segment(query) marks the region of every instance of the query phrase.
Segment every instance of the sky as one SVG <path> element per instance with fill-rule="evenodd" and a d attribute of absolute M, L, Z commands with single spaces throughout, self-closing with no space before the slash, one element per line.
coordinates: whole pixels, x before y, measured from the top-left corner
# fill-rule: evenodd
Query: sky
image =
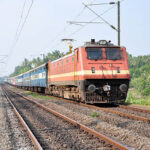
<path fill-rule="evenodd" d="M 110 40 L 115 44 L 117 44 L 117 32 L 104 23 L 92 24 L 73 25 L 68 23 L 68 21 L 83 21 L 87 22 L 93 20 L 96 22 L 101 22 L 103 21 L 99 18 L 88 9 L 84 7 L 83 3 L 86 4 L 96 4 L 105 3 L 116 0 L 34 0 L 28 16 L 25 22 L 25 19 L 28 13 L 29 8 L 32 2 L 32 0 L 0 0 L 0 68 L 0 76 L 8 75 L 14 71 L 15 66 L 20 65 L 24 58 L 31 60 L 35 57 L 41 56 L 41 54 L 46 54 L 55 50 L 59 50 L 62 52 L 67 52 L 68 48 L 67 44 L 61 41 L 61 39 L 68 38 L 74 39 L 73 46 L 75 48 L 84 44 L 84 42 L 89 41 L 93 38 L 97 40 L 103 39 Z M 126 47 L 127 51 L 134 56 L 145 55 L 150 54 L 150 10 L 149 8 L 150 4 L 149 0 L 140 1 L 142 0 L 122 0 L 121 5 L 121 45 Z M 101 16 L 116 28 L 117 26 L 117 6 L 105 4 L 106 5 L 98 5 L 88 6 L 92 9 L 99 15 L 103 13 L 109 9 L 109 11 Z M 18 27 L 19 23 L 21 25 Z"/>

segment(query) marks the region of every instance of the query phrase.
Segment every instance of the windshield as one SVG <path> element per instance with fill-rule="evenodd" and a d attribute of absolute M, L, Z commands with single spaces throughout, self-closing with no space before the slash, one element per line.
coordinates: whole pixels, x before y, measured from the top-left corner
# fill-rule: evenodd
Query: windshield
<path fill-rule="evenodd" d="M 93 60 L 102 59 L 102 52 L 101 48 L 86 48 L 87 54 L 87 58 Z"/>
<path fill-rule="evenodd" d="M 106 48 L 106 59 L 111 60 L 120 60 L 121 59 L 121 55 L 120 48 Z"/>

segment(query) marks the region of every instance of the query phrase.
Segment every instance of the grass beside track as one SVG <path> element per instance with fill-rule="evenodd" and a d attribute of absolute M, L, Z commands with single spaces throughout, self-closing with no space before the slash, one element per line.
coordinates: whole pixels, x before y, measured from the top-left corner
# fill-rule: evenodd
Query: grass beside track
<path fill-rule="evenodd" d="M 25 91 L 24 94 L 27 95 L 33 96 L 34 98 L 38 98 L 44 100 L 55 99 L 53 97 L 41 95 L 37 93 L 33 93 L 29 91 Z"/>
<path fill-rule="evenodd" d="M 134 89 L 130 89 L 128 93 L 128 95 L 125 103 L 128 104 L 136 104 L 144 106 L 150 106 L 150 96 L 142 96 L 138 93 L 140 92 L 138 92 Z"/>

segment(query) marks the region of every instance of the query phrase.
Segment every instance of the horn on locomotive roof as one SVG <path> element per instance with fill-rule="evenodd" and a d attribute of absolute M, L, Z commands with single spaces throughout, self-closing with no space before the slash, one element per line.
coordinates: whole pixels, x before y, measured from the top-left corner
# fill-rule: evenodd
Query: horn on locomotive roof
<path fill-rule="evenodd" d="M 91 44 L 95 44 L 95 39 L 91 39 Z"/>

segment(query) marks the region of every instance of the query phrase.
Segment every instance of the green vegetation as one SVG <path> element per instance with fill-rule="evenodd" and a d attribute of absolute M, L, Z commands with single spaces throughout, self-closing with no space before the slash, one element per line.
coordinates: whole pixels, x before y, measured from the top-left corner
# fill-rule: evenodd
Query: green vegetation
<path fill-rule="evenodd" d="M 150 62 L 149 64 L 150 60 L 150 55 L 134 57 L 131 57 L 133 56 L 128 54 L 128 59 L 130 71 L 131 76 L 131 80 L 130 87 L 135 89 L 136 90 L 143 96 L 149 96 L 150 94 Z"/>
<path fill-rule="evenodd" d="M 150 105 L 150 62 L 150 55 L 134 57 L 132 55 L 128 54 L 127 53 L 128 58 L 128 62 L 130 71 L 131 79 L 130 86 L 130 90 L 129 90 L 127 98 L 126 103 L 133 104 L 146 105 Z"/>
<path fill-rule="evenodd" d="M 141 96 L 138 91 L 134 89 L 130 89 L 128 93 L 127 99 L 126 100 L 126 104 L 133 104 L 144 105 L 142 106 L 146 105 L 144 106 L 150 106 L 150 96 Z"/>
<path fill-rule="evenodd" d="M 65 54 L 57 50 L 56 50 L 52 52 L 47 54 L 48 55 L 44 55 L 43 53 L 43 59 L 42 59 L 39 57 L 35 58 L 31 61 L 29 61 L 29 60 L 25 58 L 21 65 L 17 66 L 16 65 L 14 72 L 9 76 L 11 77 L 15 76 L 30 70 L 31 69 L 32 69 L 41 65 L 48 62 L 48 61 L 52 61 L 63 56 Z"/>
<path fill-rule="evenodd" d="M 34 98 L 38 98 L 44 100 L 54 99 L 52 97 L 48 96 L 41 95 L 37 93 L 33 93 L 29 91 L 27 91 L 23 94 L 28 95 L 30 95 L 34 97 Z"/>
<path fill-rule="evenodd" d="M 94 117 L 99 117 L 99 114 L 97 112 L 93 112 L 91 115 L 91 117 L 96 118 Z"/>

